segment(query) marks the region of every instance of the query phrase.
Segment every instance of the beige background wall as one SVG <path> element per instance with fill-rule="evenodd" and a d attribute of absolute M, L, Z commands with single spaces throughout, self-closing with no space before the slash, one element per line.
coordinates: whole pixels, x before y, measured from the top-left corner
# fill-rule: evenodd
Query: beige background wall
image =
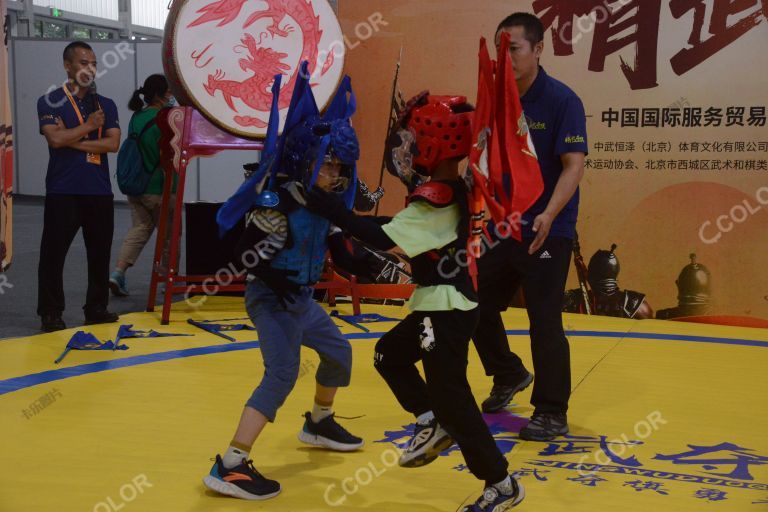
<path fill-rule="evenodd" d="M 693 251 L 712 272 L 717 313 L 768 317 L 768 271 L 763 261 L 768 253 L 768 170 L 764 170 L 768 130 L 765 126 L 719 127 L 609 128 L 601 119 L 607 109 L 685 107 L 717 108 L 746 107 L 745 122 L 751 108 L 768 105 L 768 57 L 764 50 L 768 42 L 768 21 L 757 0 L 751 8 L 726 18 L 728 28 L 753 15 L 749 31 L 686 73 L 677 76 L 669 62 L 693 38 L 694 12 L 674 18 L 668 0 L 661 0 L 658 25 L 649 13 L 656 1 L 641 2 L 645 36 L 658 26 L 657 87 L 632 90 L 620 67 L 620 58 L 631 65 L 636 61 L 633 43 L 606 57 L 602 73 L 588 70 L 594 32 L 586 16 L 580 23 L 589 30 L 574 29 L 573 55 L 554 56 L 551 31 L 546 36 L 542 64 L 550 74 L 566 83 L 582 97 L 588 117 L 590 160 L 632 160 L 638 170 L 587 170 L 582 187 L 582 202 L 578 227 L 586 261 L 598 249 L 616 243 L 622 270 L 619 278 L 621 287 L 644 292 L 655 310 L 676 304 L 675 279 Z M 426 88 L 438 93 L 464 94 L 475 100 L 478 37 L 492 38 L 498 22 L 513 11 L 533 11 L 531 1 L 480 0 L 473 2 L 454 0 L 341 0 L 338 13 L 349 42 L 347 69 L 361 104 L 355 122 L 362 141 L 361 175 L 373 186 L 378 180 L 393 73 L 401 45 L 403 50 L 400 87 L 406 98 Z M 727 161 L 752 161 L 755 170 L 669 170 L 645 169 L 647 160 L 660 161 L 719 160 L 724 167 Z M 680 143 L 742 142 L 759 144 L 756 151 L 705 153 L 680 152 Z M 387 192 L 381 208 L 390 214 L 402 205 L 404 188 L 388 174 L 383 181 Z M 700 39 L 706 41 L 717 32 L 718 20 L 712 18 L 713 0 L 708 1 Z M 597 142 L 635 142 L 635 151 L 617 153 L 594 150 Z M 370 32 L 358 25 L 378 13 L 387 24 L 366 41 L 359 39 Z M 658 153 L 643 151 L 647 142 L 668 144 L 669 151 Z M 633 35 L 634 25 L 612 37 L 616 39 Z M 716 225 L 717 217 L 728 231 L 723 233 Z M 567 8 L 575 2 L 554 2 Z"/>

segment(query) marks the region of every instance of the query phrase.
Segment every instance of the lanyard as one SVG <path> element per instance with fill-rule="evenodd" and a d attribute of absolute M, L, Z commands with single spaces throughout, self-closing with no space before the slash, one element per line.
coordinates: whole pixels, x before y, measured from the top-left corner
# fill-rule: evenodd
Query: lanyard
<path fill-rule="evenodd" d="M 80 125 L 84 124 L 84 119 L 79 107 L 74 99 L 67 86 L 64 84 L 63 89 L 73 108 L 78 118 Z M 98 130 L 98 138 L 100 139 L 102 135 L 102 126 Z"/>

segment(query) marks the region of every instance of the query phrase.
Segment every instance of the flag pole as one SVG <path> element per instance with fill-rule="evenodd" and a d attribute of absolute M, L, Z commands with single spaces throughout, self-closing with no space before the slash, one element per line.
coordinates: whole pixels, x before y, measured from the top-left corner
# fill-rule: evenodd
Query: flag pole
<path fill-rule="evenodd" d="M 403 51 L 403 46 L 401 45 L 399 56 L 396 65 L 396 69 L 392 87 L 392 91 L 390 104 L 390 108 L 383 152 L 378 187 L 382 187 L 384 172 L 386 168 L 387 153 L 387 140 L 393 127 L 397 123 L 398 103 L 398 83 Z M 374 212 L 374 215 L 378 215 L 379 203 L 377 201 Z"/>
<path fill-rule="evenodd" d="M 67 346 L 60 356 L 54 361 L 54 364 L 58 364 L 61 362 L 71 349 L 71 347 Z"/>

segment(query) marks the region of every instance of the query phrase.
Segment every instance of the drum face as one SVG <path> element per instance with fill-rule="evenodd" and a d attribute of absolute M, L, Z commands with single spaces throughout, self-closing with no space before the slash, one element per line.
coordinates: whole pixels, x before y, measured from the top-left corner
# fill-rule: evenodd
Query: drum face
<path fill-rule="evenodd" d="M 264 138 L 272 99 L 271 89 L 276 74 L 283 74 L 280 98 L 281 128 L 285 118 L 301 62 L 307 60 L 315 97 L 319 108 L 324 108 L 332 97 L 342 77 L 345 53 L 345 41 L 335 14 L 326 0 L 174 0 L 166 23 L 163 63 L 171 88 L 180 104 L 194 106 L 211 121 L 228 132 L 244 138 Z"/>

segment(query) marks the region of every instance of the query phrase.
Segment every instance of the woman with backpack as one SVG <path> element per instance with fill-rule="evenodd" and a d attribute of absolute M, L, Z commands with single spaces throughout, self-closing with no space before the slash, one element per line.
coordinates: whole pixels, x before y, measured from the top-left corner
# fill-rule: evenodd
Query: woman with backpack
<path fill-rule="evenodd" d="M 162 74 L 153 74 L 146 79 L 143 86 L 134 92 L 128 106 L 134 113 L 130 121 L 128 130 L 129 138 L 124 143 L 138 146 L 141 162 L 133 162 L 144 172 L 136 175 L 118 176 L 118 181 L 121 189 L 127 196 L 131 208 L 132 226 L 126 235 L 121 247 L 116 267 L 110 276 L 110 288 L 115 296 L 128 296 L 125 273 L 135 262 L 157 226 L 160 213 L 164 178 L 164 172 L 160 164 L 160 156 L 159 141 L 161 133 L 155 122 L 157 115 L 161 108 L 173 106 L 174 100 L 166 79 Z M 118 161 L 118 175 L 121 165 L 125 168 L 127 163 Z M 176 183 L 174 178 L 172 192 L 175 193 Z M 124 152 L 122 147 L 119 161 Z"/>

